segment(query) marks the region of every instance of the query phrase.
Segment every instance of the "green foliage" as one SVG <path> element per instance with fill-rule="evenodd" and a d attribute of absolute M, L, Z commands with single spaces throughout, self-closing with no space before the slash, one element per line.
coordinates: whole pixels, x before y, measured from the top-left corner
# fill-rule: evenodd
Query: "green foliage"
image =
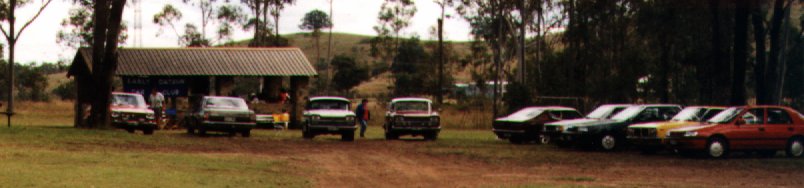
<path fill-rule="evenodd" d="M 395 83 L 394 94 L 397 96 L 405 96 L 421 94 L 429 94 L 432 85 L 426 84 L 429 79 L 436 76 L 436 64 L 426 64 L 430 59 L 430 55 L 421 44 L 418 38 L 415 37 L 408 39 L 401 42 L 395 57 L 394 62 L 391 66 L 391 70 L 394 76 Z"/>
<path fill-rule="evenodd" d="M 195 1 L 187 0 L 183 0 L 184 3 L 199 9 L 201 13 L 200 22 L 196 23 L 190 22 L 186 23 L 184 29 L 183 34 L 179 32 L 175 25 L 182 19 L 182 15 L 181 11 L 177 9 L 170 4 L 165 5 L 162 10 L 154 15 L 152 22 L 160 26 L 160 31 L 156 34 L 159 35 L 164 27 L 170 27 L 179 39 L 178 43 L 183 46 L 198 47 L 207 47 L 216 43 L 225 44 L 231 41 L 231 37 L 234 33 L 236 28 L 248 28 L 243 25 L 248 24 L 247 17 L 241 7 L 224 0 L 224 4 L 216 4 L 217 0 L 201 0 Z M 211 24 L 216 24 L 217 28 L 216 32 L 217 36 L 215 38 L 211 38 L 206 35 L 207 27 Z"/>
<path fill-rule="evenodd" d="M 15 97 L 20 100 L 27 101 L 49 101 L 50 97 L 47 89 L 48 85 L 48 81 L 46 74 L 56 71 L 52 64 L 47 64 L 37 65 L 32 63 L 27 65 L 15 64 L 14 68 L 16 72 L 15 77 Z M 6 72 L 9 65 L 3 60 L 0 64 L 0 74 L 4 81 L 0 82 L 0 88 L 4 89 L 8 87 L 6 80 Z M 0 93 L 0 97 L 7 98 L 8 94 L 6 91 Z"/>
<path fill-rule="evenodd" d="M 53 89 L 52 93 L 56 96 L 63 100 L 73 100 L 77 98 L 76 82 L 74 80 L 70 80 L 70 81 L 60 85 Z"/>
<path fill-rule="evenodd" d="M 318 36 L 320 34 L 320 30 L 323 29 L 332 27 L 332 24 L 330 20 L 329 15 L 324 12 L 320 10 L 316 9 L 309 12 L 305 14 L 305 16 L 301 19 L 302 23 L 299 27 L 300 29 L 312 31 L 314 36 Z"/>
<path fill-rule="evenodd" d="M 83 47 L 89 47 L 93 39 L 92 28 L 94 24 L 92 13 L 94 12 L 93 1 L 87 0 L 73 0 L 74 6 L 69 9 L 67 18 L 64 18 L 61 23 L 62 29 L 57 34 L 56 42 L 61 45 L 69 48 L 76 49 Z M 124 44 L 128 37 L 127 32 L 127 24 L 122 23 L 118 43 L 120 45 Z"/>
<path fill-rule="evenodd" d="M 341 55 L 337 55 L 332 59 L 331 64 L 334 68 L 335 72 L 332 79 L 333 87 L 339 91 L 347 91 L 352 88 L 369 79 L 369 72 L 367 68 L 362 66 L 359 66 L 353 57 Z"/>

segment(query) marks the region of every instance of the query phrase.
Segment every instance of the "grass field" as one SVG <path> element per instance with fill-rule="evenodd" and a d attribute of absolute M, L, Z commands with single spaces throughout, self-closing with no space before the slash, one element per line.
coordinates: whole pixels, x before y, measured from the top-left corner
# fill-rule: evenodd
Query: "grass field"
<path fill-rule="evenodd" d="M 446 128 L 437 142 L 425 142 L 417 138 L 404 137 L 397 141 L 386 141 L 378 124 L 371 124 L 367 137 L 358 139 L 354 142 L 341 142 L 337 136 L 320 136 L 312 140 L 303 140 L 299 131 L 255 130 L 250 138 L 215 135 L 204 137 L 188 135 L 181 131 L 157 131 L 155 135 L 130 134 L 120 130 L 88 130 L 71 128 L 69 113 L 57 113 L 59 108 L 70 108 L 70 102 L 52 103 L 27 103 L 27 107 L 22 108 L 13 128 L 0 128 L 0 181 L 3 187 L 797 187 L 804 184 L 804 160 L 781 157 L 763 158 L 748 154 L 737 154 L 726 160 L 714 160 L 680 157 L 667 152 L 654 155 L 642 155 L 634 151 L 605 152 L 560 148 L 548 145 L 513 145 L 495 138 L 488 129 L 468 129 Z"/>

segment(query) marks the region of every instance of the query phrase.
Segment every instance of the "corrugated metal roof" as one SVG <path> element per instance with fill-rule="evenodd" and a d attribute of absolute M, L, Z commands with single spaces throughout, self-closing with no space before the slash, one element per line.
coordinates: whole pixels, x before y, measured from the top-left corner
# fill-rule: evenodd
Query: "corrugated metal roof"
<path fill-rule="evenodd" d="M 318 74 L 299 48 L 126 48 L 118 50 L 119 60 L 117 75 L 122 76 L 213 76 L 217 75 L 232 76 L 314 76 Z M 91 49 L 83 48 L 76 54 L 76 58 L 81 58 L 91 68 Z"/>

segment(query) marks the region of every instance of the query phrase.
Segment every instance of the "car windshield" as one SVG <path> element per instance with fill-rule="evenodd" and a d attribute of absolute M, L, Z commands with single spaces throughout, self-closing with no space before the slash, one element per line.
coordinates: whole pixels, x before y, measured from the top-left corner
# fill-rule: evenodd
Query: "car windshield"
<path fill-rule="evenodd" d="M 316 100 L 310 102 L 309 109 L 314 110 L 349 110 L 349 105 L 350 103 L 346 101 L 336 100 Z"/>
<path fill-rule="evenodd" d="M 589 113 L 586 117 L 586 118 L 595 119 L 602 119 L 607 118 L 608 115 L 613 113 L 610 113 L 618 108 L 618 106 L 600 106 L 593 111 Z"/>
<path fill-rule="evenodd" d="M 709 120 L 708 122 L 713 123 L 727 123 L 732 121 L 743 109 L 741 108 L 736 107 L 732 107 L 725 110 L 721 112 Z"/>
<path fill-rule="evenodd" d="M 694 107 L 690 107 L 692 108 L 686 108 L 684 109 L 672 118 L 673 121 L 702 121 L 700 120 L 701 114 L 705 112 L 705 108 Z"/>
<path fill-rule="evenodd" d="M 142 108 L 146 108 L 146 105 L 142 96 L 136 95 L 132 95 L 114 94 L 111 102 L 112 106 L 119 107 L 131 107 Z"/>
<path fill-rule="evenodd" d="M 248 109 L 248 107 L 244 100 L 239 98 L 224 98 L 215 97 L 211 98 L 207 98 L 205 102 L 204 101 L 204 106 L 207 108 L 224 109 Z"/>
<path fill-rule="evenodd" d="M 643 106 L 631 106 L 633 107 L 629 107 L 613 116 L 611 119 L 624 121 L 632 118 L 638 115 L 644 108 Z"/>
<path fill-rule="evenodd" d="M 429 110 L 429 106 L 427 102 L 411 101 L 407 102 L 398 102 L 393 105 L 393 109 L 396 111 L 427 111 Z"/>
<path fill-rule="evenodd" d="M 513 119 L 531 119 L 540 115 L 543 111 L 542 109 L 530 108 L 525 108 L 511 114 L 508 116 L 506 117 Z"/>

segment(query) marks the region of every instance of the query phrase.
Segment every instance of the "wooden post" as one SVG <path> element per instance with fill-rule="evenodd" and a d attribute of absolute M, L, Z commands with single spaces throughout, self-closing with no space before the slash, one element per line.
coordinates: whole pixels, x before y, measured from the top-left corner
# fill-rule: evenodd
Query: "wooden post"
<path fill-rule="evenodd" d="M 290 127 L 293 128 L 298 128 L 302 120 L 301 116 L 303 108 L 304 102 L 304 98 L 306 98 L 308 94 L 308 89 L 307 87 L 309 83 L 309 77 L 301 76 L 295 76 L 290 78 L 290 99 L 291 109 L 290 114 L 291 118 Z"/>

